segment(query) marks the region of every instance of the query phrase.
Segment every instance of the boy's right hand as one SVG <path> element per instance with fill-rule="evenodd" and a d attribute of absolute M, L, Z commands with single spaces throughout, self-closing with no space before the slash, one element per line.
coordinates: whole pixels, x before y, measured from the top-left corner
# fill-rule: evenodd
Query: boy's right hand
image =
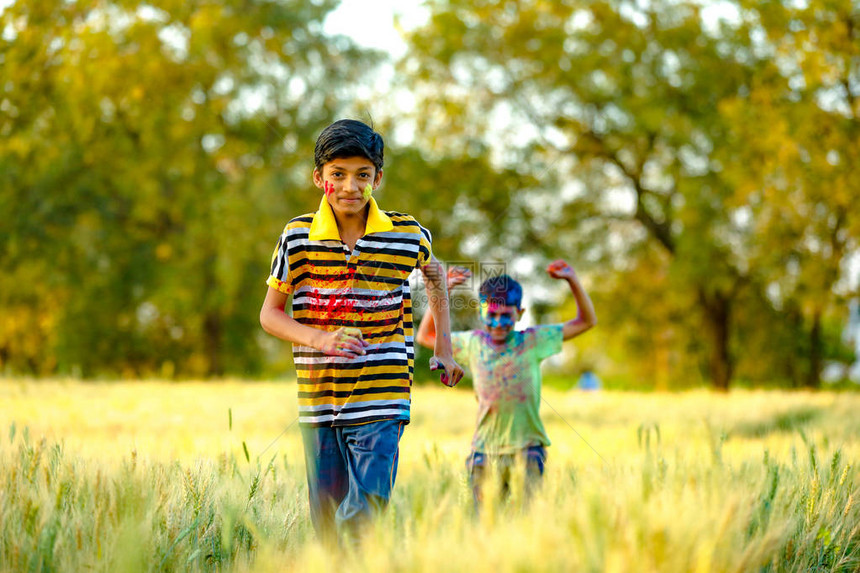
<path fill-rule="evenodd" d="M 370 344 L 363 340 L 362 334 L 360 329 L 353 327 L 342 327 L 334 331 L 325 333 L 322 339 L 322 343 L 318 349 L 328 355 L 355 358 L 360 355 L 366 355 L 365 348 Z"/>

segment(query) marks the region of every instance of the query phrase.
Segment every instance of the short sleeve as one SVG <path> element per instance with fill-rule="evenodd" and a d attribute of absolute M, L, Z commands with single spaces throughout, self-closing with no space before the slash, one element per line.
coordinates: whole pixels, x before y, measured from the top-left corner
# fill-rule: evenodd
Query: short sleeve
<path fill-rule="evenodd" d="M 534 350 L 538 360 L 542 360 L 559 353 L 562 351 L 563 335 L 562 324 L 552 325 L 540 326 L 529 329 L 533 342 Z"/>
<path fill-rule="evenodd" d="M 453 354 L 454 359 L 462 368 L 468 365 L 471 359 L 472 341 L 474 337 L 474 331 L 461 331 L 459 332 L 453 332 L 451 335 Z"/>
<path fill-rule="evenodd" d="M 419 224 L 419 227 L 421 235 L 417 263 L 416 268 L 419 268 L 429 263 L 432 257 L 432 235 L 428 230 Z"/>
<path fill-rule="evenodd" d="M 293 289 L 292 279 L 289 266 L 287 233 L 285 232 L 281 235 L 275 248 L 272 257 L 270 273 L 267 282 L 268 286 L 284 294 L 290 294 Z"/>

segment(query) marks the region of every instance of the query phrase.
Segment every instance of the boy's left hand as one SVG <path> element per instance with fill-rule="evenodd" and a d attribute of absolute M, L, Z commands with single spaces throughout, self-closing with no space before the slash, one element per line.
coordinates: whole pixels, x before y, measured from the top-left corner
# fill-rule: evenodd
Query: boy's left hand
<path fill-rule="evenodd" d="M 574 270 L 567 262 L 562 259 L 559 259 L 549 264 L 547 268 L 547 272 L 552 278 L 563 279 L 576 278 L 576 274 Z"/>
<path fill-rule="evenodd" d="M 456 385 L 462 378 L 464 374 L 463 369 L 456 363 L 452 357 L 444 358 L 433 356 L 429 362 L 431 371 L 442 370 L 441 375 L 441 382 L 447 386 L 452 387 Z"/>

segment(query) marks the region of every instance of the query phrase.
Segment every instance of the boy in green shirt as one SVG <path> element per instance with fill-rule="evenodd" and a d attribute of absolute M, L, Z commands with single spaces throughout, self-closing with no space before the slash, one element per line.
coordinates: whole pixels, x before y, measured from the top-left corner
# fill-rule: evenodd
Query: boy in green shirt
<path fill-rule="evenodd" d="M 500 473 L 503 493 L 507 493 L 510 485 L 511 471 L 518 462 L 525 464 L 527 493 L 542 477 L 546 457 L 546 448 L 550 443 L 539 415 L 541 382 L 540 365 L 543 360 L 561 351 L 563 341 L 576 337 L 596 325 L 597 320 L 593 305 L 572 268 L 564 260 L 558 260 L 549 265 L 547 272 L 553 278 L 567 281 L 578 306 L 577 316 L 561 324 L 532 327 L 521 331 L 514 330 L 515 323 L 522 315 L 522 289 L 519 283 L 506 274 L 486 280 L 480 287 L 481 316 L 485 326 L 483 330 L 456 332 L 451 335 L 455 361 L 471 369 L 478 405 L 477 425 L 472 442 L 472 450 L 467 462 L 475 500 L 479 502 L 482 497 L 482 484 L 491 465 L 497 467 Z M 435 344 L 435 325 L 431 313 L 425 313 L 416 337 L 418 343 L 431 349 Z M 469 272 L 453 267 L 448 274 L 448 288 L 466 281 Z"/>

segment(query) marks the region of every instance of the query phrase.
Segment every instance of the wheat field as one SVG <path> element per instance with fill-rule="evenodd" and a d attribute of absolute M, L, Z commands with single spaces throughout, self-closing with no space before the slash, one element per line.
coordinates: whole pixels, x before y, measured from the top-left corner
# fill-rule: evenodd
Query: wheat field
<path fill-rule="evenodd" d="M 506 503 L 488 501 L 475 514 L 464 467 L 476 403 L 468 390 L 420 386 L 413 391 L 413 420 L 402 438 L 400 467 L 391 505 L 357 544 L 333 550 L 317 543 L 309 522 L 301 445 L 296 420 L 295 384 L 232 381 L 175 383 L 155 381 L 83 383 L 78 381 L 6 379 L 0 383 L 0 571 L 325 571 L 582 571 L 587 572 L 860 571 L 860 472 L 860 394 L 736 390 L 726 395 L 697 390 L 678 394 L 544 392 L 543 418 L 552 441 L 543 487 L 526 507 L 515 496 Z"/>

